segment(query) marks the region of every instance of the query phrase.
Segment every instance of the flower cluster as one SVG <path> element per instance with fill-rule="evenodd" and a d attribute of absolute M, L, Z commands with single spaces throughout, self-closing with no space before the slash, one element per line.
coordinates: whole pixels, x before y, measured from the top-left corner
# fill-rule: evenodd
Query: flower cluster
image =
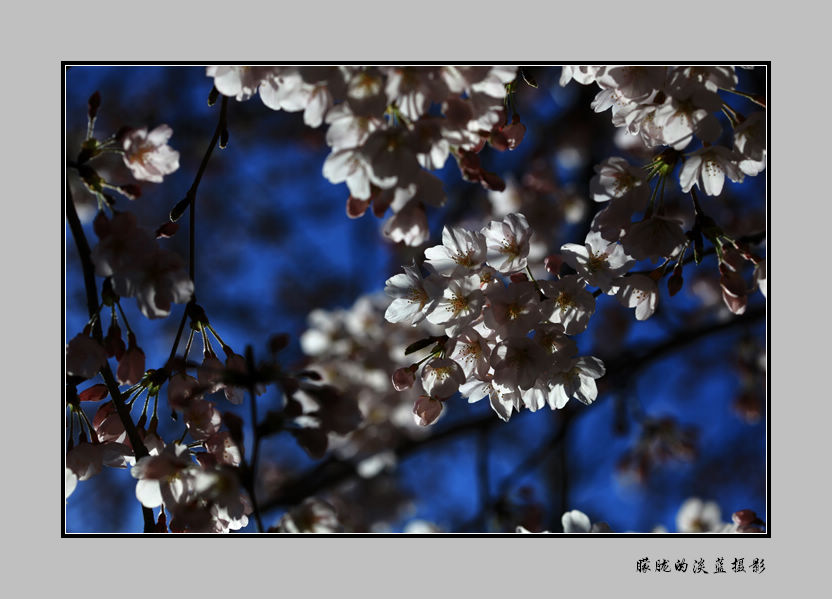
<path fill-rule="evenodd" d="M 766 162 L 765 112 L 757 111 L 746 117 L 733 109 L 724 101 L 719 91 L 748 96 L 735 90 L 739 78 L 733 66 L 564 66 L 560 82 L 564 86 L 574 79 L 584 85 L 595 83 L 601 88 L 592 104 L 595 112 L 612 111 L 612 122 L 637 138 L 647 149 L 665 145 L 681 153 L 696 139 L 702 142 L 702 147 L 686 155 L 679 177 L 682 190 L 688 192 L 695 184 L 708 195 L 720 195 L 726 178 L 740 183 L 745 175 L 754 176 L 764 170 Z M 716 144 L 722 133 L 719 113 L 727 114 L 733 130 L 733 147 Z"/>
<path fill-rule="evenodd" d="M 404 349 L 427 335 L 441 335 L 444 329 L 423 320 L 418 327 L 385 322 L 384 315 L 388 302 L 384 294 L 360 297 L 350 308 L 327 311 L 315 310 L 308 316 L 308 329 L 300 336 L 301 348 L 309 358 L 307 368 L 320 374 L 323 381 L 355 397 L 362 415 L 361 425 L 345 437 L 331 436 L 330 444 L 338 457 L 355 461 L 359 475 L 368 478 L 395 465 L 396 457 L 390 449 L 400 439 L 414 439 L 424 435 L 426 430 L 414 424 L 410 408 L 421 392 L 419 381 L 401 393 L 396 390 L 402 386 L 398 379 L 391 380 L 389 372 L 409 366 Z"/>
<path fill-rule="evenodd" d="M 136 297 L 141 312 L 148 318 L 162 318 L 170 313 L 172 303 L 186 303 L 193 294 L 194 286 L 185 269 L 184 260 L 177 254 L 159 246 L 151 233 L 138 225 L 135 215 L 130 212 L 119 212 L 109 219 L 102 210 L 94 220 L 94 229 L 100 241 L 92 250 L 92 258 L 97 276 L 110 277 L 115 293 L 121 296 Z"/>
<path fill-rule="evenodd" d="M 198 453 L 193 456 L 187 446 L 175 443 L 154 449 L 150 456 L 143 457 L 131 469 L 131 475 L 137 479 L 136 496 L 143 506 L 150 508 L 163 506 L 172 517 L 169 527 L 173 531 L 204 532 L 227 532 L 245 527 L 252 509 L 248 498 L 240 485 L 234 461 L 239 459 L 239 448 L 234 444 L 221 441 L 210 445 L 215 451 Z M 217 454 L 228 462 L 217 460 Z"/>
<path fill-rule="evenodd" d="M 441 181 L 429 172 L 443 167 L 448 157 L 453 154 L 465 179 L 478 182 L 490 189 L 502 189 L 506 186 L 498 176 L 483 169 L 477 155 L 487 142 L 499 151 L 515 148 L 523 138 L 525 128 L 514 113 L 509 123 L 505 106 L 507 87 L 515 78 L 517 69 L 509 66 L 439 67 L 295 67 L 209 66 L 207 72 L 219 92 L 243 101 L 258 93 L 266 106 L 275 110 L 304 111 L 304 122 L 311 127 L 329 124 L 325 139 L 331 150 L 323 166 L 323 175 L 333 183 L 346 182 L 350 192 L 346 213 L 352 218 L 361 217 L 370 206 L 377 216 L 383 216 L 389 207 L 393 213 L 384 226 L 384 234 L 391 240 L 414 246 L 424 243 L 429 236 L 424 205 L 440 205 L 446 200 Z"/>
<path fill-rule="evenodd" d="M 535 411 L 547 405 L 553 409 L 563 408 L 571 397 L 590 405 L 597 397 L 596 380 L 605 373 L 603 362 L 594 356 L 577 356 L 577 347 L 571 336 L 584 331 L 595 308 L 595 298 L 586 288 L 586 284 L 607 285 L 605 272 L 620 274 L 631 264 L 617 248 L 580 260 L 581 250 L 572 251 L 577 274 L 539 282 L 527 277 L 531 231 L 524 214 L 513 213 L 476 231 L 445 227 L 442 245 L 425 249 L 427 277 L 415 265 L 387 280 L 385 292 L 394 299 L 385 313 L 387 320 L 415 325 L 424 320 L 444 328 L 444 335 L 428 338 L 418 349 L 435 343 L 421 371 L 421 381 L 426 395 L 415 402 L 414 413 L 421 426 L 435 422 L 442 410 L 442 403 L 459 391 L 473 403 L 488 395 L 493 410 L 504 420 L 523 407 Z M 418 363 L 398 370 L 392 377 L 397 388 L 406 388 L 414 381 Z"/>
<path fill-rule="evenodd" d="M 721 510 L 717 503 L 712 501 L 704 502 L 700 498 L 690 497 L 680 506 L 676 518 L 676 533 L 718 533 L 725 534 L 748 533 L 763 533 L 765 524 L 754 511 L 747 509 L 740 510 L 732 514 L 732 523 L 726 523 L 722 521 Z M 593 523 L 588 516 L 579 510 L 572 510 L 563 514 L 561 520 L 564 534 L 605 533 L 613 532 L 606 522 Z M 516 532 L 523 534 L 534 533 L 523 526 L 516 526 Z M 656 526 L 652 532 L 661 534 L 667 532 L 664 526 Z M 550 534 L 549 530 L 543 530 L 540 534 Z"/>

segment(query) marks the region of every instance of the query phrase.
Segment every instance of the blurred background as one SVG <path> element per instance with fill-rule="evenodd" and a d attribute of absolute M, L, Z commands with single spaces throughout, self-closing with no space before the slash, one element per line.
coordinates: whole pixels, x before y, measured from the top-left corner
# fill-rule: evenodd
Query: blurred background
<path fill-rule="evenodd" d="M 685 267 L 683 289 L 671 299 L 663 280 L 657 314 L 641 323 L 613 297 L 600 296 L 589 329 L 576 337 L 582 355 L 598 355 L 607 365 L 608 375 L 599 380 L 599 399 L 589 407 L 572 400 L 564 410 L 517 413 L 507 424 L 498 419 L 484 400 L 471 405 L 458 395 L 449 401 L 440 422 L 425 430 L 412 422 L 413 394 L 393 392 L 388 377 L 396 367 L 408 364 L 402 348 L 426 334 L 384 322 L 384 281 L 441 240 L 442 225 L 455 224 L 477 228 L 513 210 L 525 213 L 536 232 L 535 274 L 545 275 L 542 259 L 565 243 L 581 243 L 599 206 L 587 198 L 594 166 L 613 154 L 644 164 L 651 153 L 623 144 L 607 113 L 596 114 L 589 108 L 598 86 L 559 85 L 560 67 L 527 66 L 537 88 L 520 83 L 515 101 L 527 134 L 515 151 L 498 152 L 487 146 L 480 155 L 484 166 L 507 181 L 506 192 L 495 192 L 462 180 L 453 158 L 436 174 L 443 180 L 449 201 L 441 208 L 428 208 L 431 240 L 419 249 L 393 245 L 381 235 L 382 222 L 369 211 L 359 219 L 346 218 L 347 186 L 330 184 L 320 173 L 328 153 L 324 126 L 311 130 L 300 113 L 273 112 L 258 99 L 228 103 L 229 146 L 214 152 L 199 189 L 196 240 L 196 284 L 200 302 L 225 342 L 241 355 L 247 346 L 263 356 L 274 333 L 289 333 L 290 345 L 279 357 L 288 367 L 313 368 L 357 397 L 367 422 L 350 437 L 331 440 L 328 455 L 313 461 L 288 434 L 269 437 L 261 445 L 258 496 L 267 528 L 308 495 L 332 504 L 346 530 L 360 532 L 514 532 L 516 526 L 559 532 L 562 513 L 576 508 L 618 532 L 676 531 L 678 509 L 690 496 L 717 503 L 726 523 L 734 511 L 749 508 L 766 521 L 766 470 L 765 299 L 755 292 L 743 317 L 732 315 L 722 302 L 715 256 Z M 125 126 L 152 128 L 165 122 L 174 130 L 169 144 L 180 153 L 180 169 L 159 184 L 143 183 L 141 197 L 133 201 L 118 196 L 117 209 L 134 211 L 141 225 L 155 231 L 189 188 L 216 125 L 219 104 L 207 105 L 212 84 L 203 67 L 74 66 L 65 73 L 67 156 L 76 156 L 87 128 L 87 98 L 97 90 L 102 97 L 95 133 L 101 138 Z M 80 483 L 66 503 L 66 532 L 141 532 L 142 518 L 128 470 L 106 468 L 101 474 Z M 765 173 L 738 184 L 727 182 L 721 197 L 700 197 L 705 209 L 726 231 L 738 237 L 766 231 Z M 184 306 L 176 305 L 167 319 L 148 321 L 130 299 L 121 302 L 151 368 L 161 367 L 167 359 Z M 77 335 L 88 319 L 78 252 L 66 227 L 66 341 Z M 96 199 L 70 174 L 72 194 L 92 246 Z M 95 162 L 107 180 L 126 184 L 133 179 L 119 157 Z M 738 70 L 740 90 L 765 94 L 765 69 Z M 161 245 L 187 257 L 187 223 Z M 683 218 L 692 210 L 677 187 L 666 190 L 667 200 Z M 283 404 L 274 387 L 257 400 L 261 413 Z M 181 428 L 160 410 L 162 438 L 177 437 Z M 723 96 L 732 107 L 746 114 L 758 108 L 739 96 Z M 247 406 L 222 406 L 247 418 Z"/>

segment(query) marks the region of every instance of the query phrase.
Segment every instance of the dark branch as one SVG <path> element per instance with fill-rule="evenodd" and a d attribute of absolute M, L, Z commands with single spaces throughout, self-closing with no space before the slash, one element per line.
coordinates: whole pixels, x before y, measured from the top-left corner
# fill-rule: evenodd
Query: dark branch
<path fill-rule="evenodd" d="M 82 267 L 87 301 L 88 311 L 91 319 L 98 311 L 99 304 L 95 283 L 94 266 L 91 259 L 90 248 L 74 204 L 68 180 L 66 190 L 66 215 L 79 255 Z M 111 396 L 116 410 L 132 446 L 137 460 L 149 454 L 133 422 L 129 411 L 124 402 L 108 362 L 106 362 L 100 371 Z M 142 506 L 142 510 L 144 522 L 144 532 L 153 532 L 155 528 L 152 510 Z M 96 319 L 93 328 L 93 334 L 100 344 L 103 337 L 99 319 Z"/>

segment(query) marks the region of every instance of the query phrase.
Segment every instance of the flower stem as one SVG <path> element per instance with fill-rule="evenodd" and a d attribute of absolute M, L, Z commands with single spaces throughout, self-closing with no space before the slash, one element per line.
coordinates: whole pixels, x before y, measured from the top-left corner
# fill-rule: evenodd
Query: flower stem
<path fill-rule="evenodd" d="M 228 100 L 228 96 L 223 96 L 220 108 L 219 118 L 216 128 L 203 157 L 194 180 L 186 195 L 188 202 L 186 208 L 190 208 L 189 219 L 189 277 L 195 285 L 195 213 L 196 196 L 198 188 L 214 148 L 217 144 L 222 133 L 226 128 L 226 120 Z M 188 309 L 186 305 L 170 354 L 170 360 L 175 357 L 178 346 L 188 313 Z M 196 302 L 194 294 L 189 304 Z"/>

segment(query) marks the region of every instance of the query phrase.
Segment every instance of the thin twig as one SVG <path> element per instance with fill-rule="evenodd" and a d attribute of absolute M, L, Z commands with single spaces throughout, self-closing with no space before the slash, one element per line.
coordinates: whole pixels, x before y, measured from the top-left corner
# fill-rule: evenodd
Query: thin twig
<path fill-rule="evenodd" d="M 204 154 L 193 182 L 186 194 L 187 203 L 184 209 L 189 209 L 189 277 L 195 286 L 195 208 L 197 191 L 213 151 L 226 127 L 226 121 L 228 97 L 223 95 L 218 122 L 213 135 Z M 186 304 L 170 354 L 170 361 L 175 357 L 188 314 L 188 309 Z M 194 294 L 189 304 L 196 302 Z"/>

